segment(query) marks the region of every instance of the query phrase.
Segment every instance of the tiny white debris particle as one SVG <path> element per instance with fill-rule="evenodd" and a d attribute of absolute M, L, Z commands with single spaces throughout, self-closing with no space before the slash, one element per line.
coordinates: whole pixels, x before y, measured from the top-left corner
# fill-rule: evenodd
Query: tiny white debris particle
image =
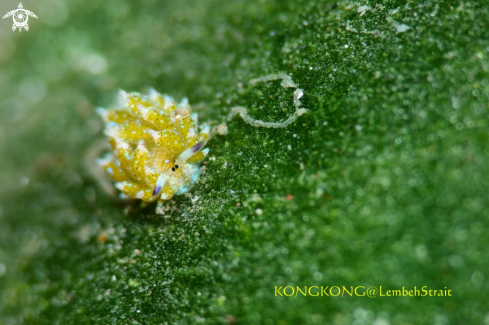
<path fill-rule="evenodd" d="M 397 33 L 401 33 L 405 32 L 410 29 L 410 26 L 404 24 L 400 24 L 390 17 L 389 18 L 388 16 L 387 21 L 391 23 L 394 28 L 395 28 Z"/>
<path fill-rule="evenodd" d="M 431 13 L 430 14 L 431 17 L 435 17 L 437 13 L 439 8 L 438 4 L 436 4 L 434 11 Z"/>
<path fill-rule="evenodd" d="M 287 145 L 287 148 L 289 151 L 293 149 L 292 148 L 291 145 Z"/>
<path fill-rule="evenodd" d="M 395 26 L 397 30 L 398 33 L 402 33 L 407 31 L 407 30 L 411 28 L 409 26 L 404 24 L 400 24 L 400 25 Z"/>
<path fill-rule="evenodd" d="M 228 129 L 226 125 L 224 124 L 220 124 L 220 125 L 214 128 L 215 132 L 218 134 L 223 135 L 227 135 L 228 133 Z"/>
<path fill-rule="evenodd" d="M 357 10 L 358 14 L 359 12 L 361 17 L 362 16 L 364 15 L 366 11 L 371 10 L 371 8 L 369 6 L 365 5 L 364 6 L 360 6 Z"/>
<path fill-rule="evenodd" d="M 259 208 L 255 210 L 255 214 L 258 215 L 262 215 L 263 212 L 261 208 L 260 210 Z"/>
<path fill-rule="evenodd" d="M 253 194 L 251 198 L 250 197 L 249 201 L 254 202 L 260 202 L 262 201 L 261 197 L 257 194 Z"/>
<path fill-rule="evenodd" d="M 359 32 L 354 28 L 350 26 L 350 22 L 348 21 L 347 20 L 347 24 L 345 29 L 348 31 L 354 32 L 357 33 Z"/>
<path fill-rule="evenodd" d="M 346 44 L 347 45 L 344 45 L 345 50 L 346 49 L 350 46 Z"/>

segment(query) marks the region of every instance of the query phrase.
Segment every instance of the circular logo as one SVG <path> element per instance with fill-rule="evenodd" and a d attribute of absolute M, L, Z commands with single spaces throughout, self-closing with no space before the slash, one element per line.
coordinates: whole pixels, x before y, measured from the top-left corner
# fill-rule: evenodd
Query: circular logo
<path fill-rule="evenodd" d="M 13 21 L 16 26 L 22 28 L 26 25 L 28 20 L 28 16 L 25 10 L 23 9 L 17 9 L 14 14 L 13 17 Z"/>

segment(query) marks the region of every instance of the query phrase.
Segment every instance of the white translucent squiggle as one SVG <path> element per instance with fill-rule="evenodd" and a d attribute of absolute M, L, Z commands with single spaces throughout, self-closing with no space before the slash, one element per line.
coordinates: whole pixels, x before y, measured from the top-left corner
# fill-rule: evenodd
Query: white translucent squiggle
<path fill-rule="evenodd" d="M 308 112 L 306 108 L 301 108 L 301 102 L 300 100 L 304 94 L 303 90 L 297 86 L 289 75 L 283 74 L 272 74 L 270 75 L 250 80 L 250 84 L 254 85 L 258 83 L 276 80 L 282 80 L 281 86 L 285 88 L 295 88 L 293 96 L 293 101 L 296 111 L 284 121 L 280 122 L 266 122 L 261 120 L 255 119 L 249 115 L 247 109 L 241 106 L 233 107 L 227 119 L 231 120 L 234 116 L 239 115 L 247 123 L 255 127 L 276 128 L 282 128 L 286 127 L 295 121 L 300 116 Z"/>

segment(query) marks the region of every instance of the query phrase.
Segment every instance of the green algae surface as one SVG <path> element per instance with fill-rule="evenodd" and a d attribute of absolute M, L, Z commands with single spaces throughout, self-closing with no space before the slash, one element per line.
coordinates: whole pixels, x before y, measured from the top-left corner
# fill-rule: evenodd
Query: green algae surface
<path fill-rule="evenodd" d="M 478 1 L 204 1 L 112 1 L 100 2 L 49 0 L 22 4 L 40 18 L 29 20 L 30 31 L 12 32 L 10 18 L 0 22 L 0 324 L 399 324 L 489 324 L 488 291 L 488 185 L 489 165 L 488 140 L 489 68 L 489 7 Z M 250 85 L 250 79 L 286 72 L 303 91 L 302 106 L 310 110 L 284 129 L 256 128 L 236 117 L 227 123 L 229 135 L 212 138 L 199 182 L 189 194 L 169 201 L 164 215 L 155 214 L 154 205 L 141 206 L 139 202 L 124 202 L 107 194 L 92 171 L 94 149 L 103 138 L 101 122 L 93 107 L 111 105 L 119 88 L 139 92 L 152 87 L 179 100 L 186 96 L 201 120 L 220 124 L 234 106 L 246 106 L 251 117 L 269 122 L 282 121 L 294 112 L 291 89 L 281 88 L 279 80 Z M 414 289 L 450 290 L 451 296 L 340 296 L 284 295 L 277 287 L 374 287 L 386 290 Z M 17 8 L 18 3 L 8 0 L 0 5 L 3 13 Z"/>

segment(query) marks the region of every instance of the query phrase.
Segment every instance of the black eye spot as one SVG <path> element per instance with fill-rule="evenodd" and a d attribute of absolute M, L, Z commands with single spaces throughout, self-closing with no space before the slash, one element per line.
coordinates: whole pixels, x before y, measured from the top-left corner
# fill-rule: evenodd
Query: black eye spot
<path fill-rule="evenodd" d="M 175 171 L 175 169 L 176 168 L 172 167 L 172 171 Z"/>
<path fill-rule="evenodd" d="M 180 167 L 177 165 L 174 166 L 178 169 Z"/>

